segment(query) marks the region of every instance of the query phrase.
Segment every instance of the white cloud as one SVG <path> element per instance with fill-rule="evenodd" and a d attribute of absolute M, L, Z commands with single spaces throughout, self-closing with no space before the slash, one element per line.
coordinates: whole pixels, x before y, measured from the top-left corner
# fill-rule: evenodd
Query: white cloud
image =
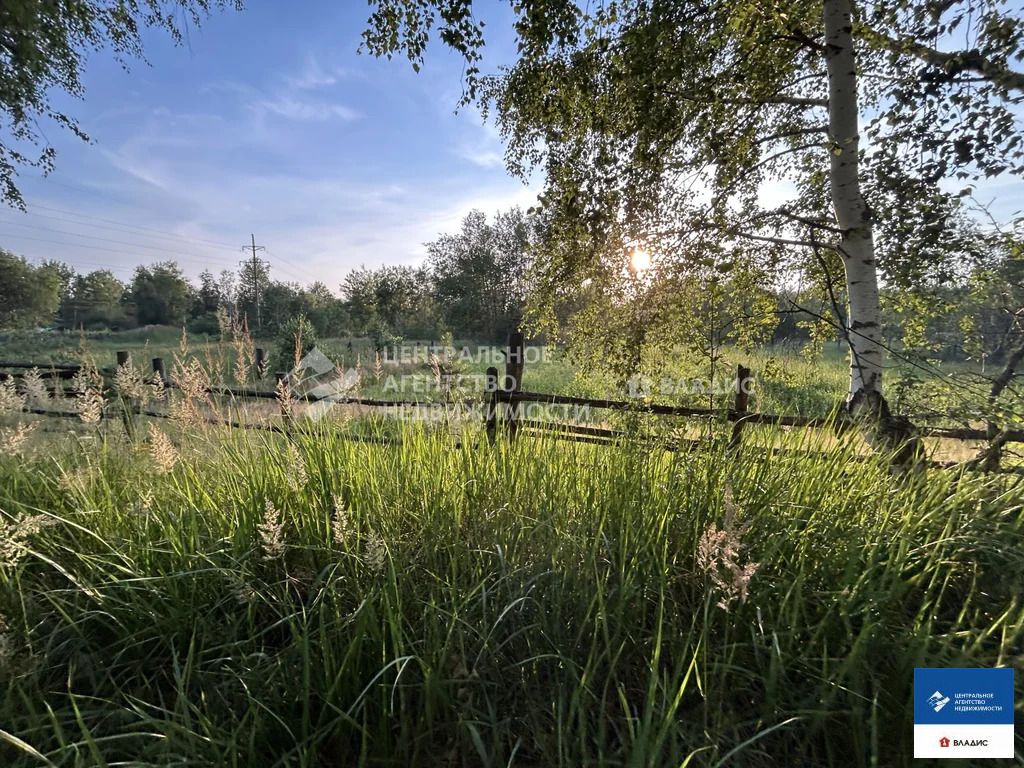
<path fill-rule="evenodd" d="M 292 89 L 311 90 L 330 86 L 335 84 L 338 80 L 338 74 L 325 71 L 315 59 L 311 56 L 307 58 L 305 67 L 301 73 L 295 76 L 286 77 L 285 81 Z"/>
<path fill-rule="evenodd" d="M 279 83 L 263 90 L 248 84 L 229 80 L 222 80 L 207 84 L 199 90 L 204 93 L 223 94 L 243 102 L 250 112 L 258 116 L 271 115 L 295 121 L 333 121 L 350 122 L 363 116 L 351 107 L 328 98 L 315 96 L 311 93 L 336 83 L 341 75 L 341 69 L 334 74 L 326 72 L 311 58 L 305 68 L 297 75 L 284 77 Z"/>
<path fill-rule="evenodd" d="M 467 110 L 468 119 L 460 122 L 462 129 L 456 142 L 450 149 L 453 154 L 482 168 L 505 168 L 504 153 L 504 146 L 499 132 L 493 121 L 484 122 L 482 116 L 476 108 L 471 108 Z"/>
<path fill-rule="evenodd" d="M 248 106 L 258 113 L 267 112 L 290 120 L 301 121 L 316 121 L 339 120 L 343 122 L 347 122 L 359 119 L 362 115 L 357 111 L 344 105 L 322 101 L 297 99 L 290 96 L 279 96 L 273 99 L 256 101 Z"/>
<path fill-rule="evenodd" d="M 492 125 L 481 125 L 475 111 L 451 120 L 451 102 L 442 114 L 424 113 L 424 133 L 437 131 L 437 153 L 461 156 L 475 165 L 432 163 L 449 171 L 424 173 L 418 165 L 397 166 L 388 150 L 373 144 L 357 150 L 338 135 L 358 135 L 366 126 L 347 127 L 362 116 L 336 96 L 337 85 L 347 74 L 309 60 L 303 70 L 263 87 L 222 79 L 198 90 L 206 96 L 187 112 L 162 108 L 143 110 L 120 126 L 131 133 L 114 142 L 109 131 L 102 146 L 83 153 L 78 169 L 63 166 L 60 175 L 29 190 L 31 201 L 145 229 L 104 230 L 97 220 L 65 221 L 54 227 L 65 231 L 50 238 L 64 243 L 25 242 L 25 254 L 39 258 L 61 258 L 89 270 L 100 263 L 117 268 L 119 276 L 129 275 L 135 264 L 175 258 L 192 277 L 204 270 L 236 269 L 251 231 L 266 248 L 275 278 L 308 283 L 320 279 L 335 289 L 347 272 L 360 265 L 415 264 L 427 256 L 424 244 L 445 232 L 457 231 L 465 215 L 474 207 L 490 215 L 515 205 L 535 205 L 538 186 L 529 187 L 503 173 L 501 139 Z M 400 92 L 403 110 L 415 104 L 419 93 Z M 82 194 L 73 197 L 59 187 L 64 178 Z M 25 222 L 45 226 L 46 219 L 26 217 Z M 88 238 L 109 237 L 108 243 Z"/>
<path fill-rule="evenodd" d="M 335 168 L 301 170 L 288 163 L 230 162 L 226 159 L 246 131 L 243 125 L 211 115 L 154 115 L 139 134 L 92 155 L 97 177 L 107 181 L 100 195 L 71 204 L 56 200 L 55 188 L 43 182 L 34 201 L 189 239 L 178 243 L 148 232 L 112 232 L 66 221 L 58 226 L 67 233 L 48 238 L 98 247 L 90 248 L 25 242 L 27 255 L 65 259 L 89 270 L 100 262 L 118 268 L 121 276 L 129 275 L 133 265 L 175 258 L 193 278 L 202 270 L 237 269 L 242 247 L 253 231 L 259 244 L 266 245 L 273 275 L 278 279 L 306 283 L 321 279 L 334 290 L 349 270 L 360 265 L 415 264 L 427 256 L 424 244 L 442 233 L 458 231 L 463 217 L 474 207 L 489 215 L 517 204 L 524 208 L 536 203 L 536 191 L 499 171 L 417 179 L 399 168 L 389 176 L 338 175 Z M 259 141 L 282 145 L 285 158 L 302 148 L 288 142 L 292 129 L 260 136 Z M 124 242 L 99 242 L 87 238 L 98 236 Z M 234 157 L 244 160 L 249 149 Z M 39 225 L 46 221 L 25 219 Z"/>

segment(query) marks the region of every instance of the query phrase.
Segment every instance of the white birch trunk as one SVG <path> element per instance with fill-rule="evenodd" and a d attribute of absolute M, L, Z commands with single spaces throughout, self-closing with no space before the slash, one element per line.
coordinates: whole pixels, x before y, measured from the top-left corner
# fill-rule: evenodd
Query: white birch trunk
<path fill-rule="evenodd" d="M 870 210 L 861 193 L 859 174 L 859 142 L 857 78 L 852 33 L 851 0 L 823 0 L 827 52 L 826 59 L 829 90 L 829 127 L 832 146 L 830 173 L 831 194 L 837 224 L 842 232 L 840 246 L 847 279 L 848 307 L 848 334 L 851 351 L 850 401 L 864 397 L 868 403 L 881 399 L 882 389 L 881 313 Z"/>

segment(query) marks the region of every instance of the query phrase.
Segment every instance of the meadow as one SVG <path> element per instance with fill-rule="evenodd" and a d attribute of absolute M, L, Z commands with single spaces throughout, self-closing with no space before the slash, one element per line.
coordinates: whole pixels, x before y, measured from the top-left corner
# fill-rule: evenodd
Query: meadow
<path fill-rule="evenodd" d="M 712 429 L 698 452 L 670 452 L 627 441 L 599 447 L 539 437 L 459 440 L 422 424 L 333 419 L 298 421 L 291 435 L 221 428 L 183 418 L 140 420 L 138 439 L 130 441 L 116 418 L 93 423 L 6 413 L 0 462 L 0 764 L 14 766 L 682 766 L 895 766 L 912 764 L 912 680 L 914 666 L 1015 667 L 1020 693 L 1024 636 L 1024 485 L 1017 476 L 931 470 L 895 475 L 883 456 L 864 461 L 855 442 L 828 440 L 813 431 L 771 430 L 772 451 L 753 442 L 736 452 Z M 839 361 L 813 363 L 791 356 L 759 403 L 812 413 L 841 380 Z M 581 381 L 562 360 L 527 369 L 527 388 L 597 393 L 609 383 Z M 752 362 L 764 371 L 781 356 L 766 352 Z M 42 425 L 18 442 L 17 424 Z"/>
<path fill-rule="evenodd" d="M 848 384 L 847 351 L 828 344 L 813 356 L 799 346 L 781 346 L 746 352 L 725 348 L 713 370 L 705 358 L 681 349 L 657 361 L 650 396 L 651 402 L 698 407 L 721 407 L 722 397 L 682 389 L 681 383 L 703 382 L 709 389 L 713 382 L 732 383 L 737 363 L 750 367 L 757 381 L 750 399 L 750 410 L 818 417 L 828 417 L 846 397 Z M 890 355 L 886 364 L 889 371 L 890 395 L 894 410 L 934 424 L 955 425 L 975 420 L 990 385 L 978 365 Z M 42 371 L 50 364 L 79 363 L 82 345 L 101 370 L 114 370 L 117 351 L 129 351 L 136 365 L 148 370 L 150 358 L 161 357 L 170 368 L 182 349 L 182 329 L 165 326 L 121 332 L 27 332 L 0 334 L 0 360 L 37 363 Z M 374 376 L 375 349 L 367 338 L 322 338 L 317 345 L 331 360 L 349 369 L 359 364 L 363 371 L 360 393 L 367 398 L 418 400 L 440 399 L 441 394 L 417 386 L 433 379 L 428 350 L 439 348 L 440 340 L 411 340 L 383 351 L 381 376 Z M 580 368 L 567 352 L 553 346 L 537 350 L 538 359 L 525 366 L 524 390 L 587 397 L 623 399 L 623 383 L 604 371 Z M 188 354 L 210 369 L 217 358 L 227 383 L 240 383 L 231 379 L 240 347 L 251 345 L 266 347 L 270 368 L 260 380 L 250 366 L 249 378 L 241 382 L 257 388 L 273 389 L 273 372 L 289 370 L 293 355 L 274 340 L 233 342 L 230 336 L 190 335 L 187 339 Z M 503 370 L 502 348 L 486 347 L 474 340 L 455 339 L 452 348 L 459 363 L 454 370 L 468 377 L 466 395 L 478 397 L 481 378 L 489 364 Z"/>

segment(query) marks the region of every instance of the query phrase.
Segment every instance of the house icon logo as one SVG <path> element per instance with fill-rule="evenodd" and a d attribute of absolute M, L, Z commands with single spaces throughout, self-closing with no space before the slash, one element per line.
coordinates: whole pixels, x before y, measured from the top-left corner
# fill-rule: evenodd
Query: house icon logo
<path fill-rule="evenodd" d="M 941 748 L 946 748 L 950 746 L 950 741 L 947 737 L 943 737 L 939 739 L 939 744 Z"/>
<path fill-rule="evenodd" d="M 317 348 L 313 348 L 286 377 L 286 382 L 293 392 L 309 402 L 304 415 L 312 421 L 319 421 L 338 401 L 344 401 L 358 392 L 360 380 L 359 370 L 355 369 L 343 371 L 332 362 Z"/>
<path fill-rule="evenodd" d="M 928 699 L 928 703 L 936 713 L 940 712 L 950 701 L 949 697 L 944 696 L 942 693 L 936 690 Z"/>

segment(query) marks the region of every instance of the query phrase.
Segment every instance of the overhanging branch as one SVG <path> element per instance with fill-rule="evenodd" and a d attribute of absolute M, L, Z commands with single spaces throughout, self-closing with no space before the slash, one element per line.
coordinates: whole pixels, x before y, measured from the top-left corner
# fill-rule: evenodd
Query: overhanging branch
<path fill-rule="evenodd" d="M 892 37 L 867 28 L 867 36 L 870 42 L 894 53 L 913 56 L 930 65 L 943 70 L 948 77 L 952 78 L 964 72 L 972 72 L 980 76 L 983 80 L 1008 90 L 1024 93 L 1024 74 L 1010 69 L 1005 63 L 986 58 L 976 49 L 965 51 L 947 52 L 941 51 L 908 37 Z"/>

